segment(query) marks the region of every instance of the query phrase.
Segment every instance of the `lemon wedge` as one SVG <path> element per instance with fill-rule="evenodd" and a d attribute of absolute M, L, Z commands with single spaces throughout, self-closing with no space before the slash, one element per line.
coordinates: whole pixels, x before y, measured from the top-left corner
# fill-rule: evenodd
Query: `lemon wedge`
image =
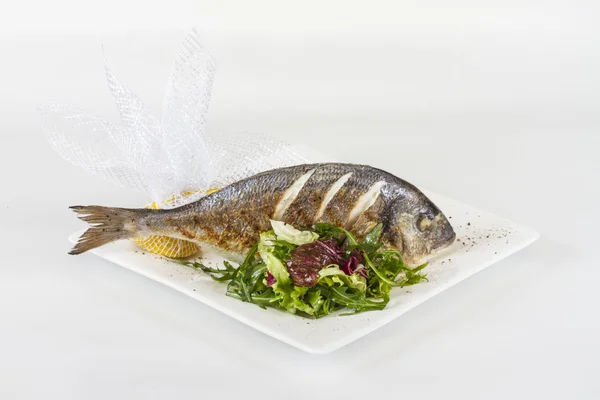
<path fill-rule="evenodd" d="M 142 238 L 133 238 L 134 242 L 147 251 L 163 256 L 173 258 L 183 258 L 188 257 L 198 252 L 200 248 L 197 244 L 186 240 L 178 239 L 165 236 L 154 235 Z M 160 206 L 156 202 L 152 202 L 144 208 L 155 209 L 160 209 Z M 206 191 L 206 196 L 219 190 L 217 187 Z M 183 197 L 198 193 L 198 191 L 188 192 L 183 193 Z M 164 202 L 166 203 L 173 202 L 175 198 L 171 197 Z"/>

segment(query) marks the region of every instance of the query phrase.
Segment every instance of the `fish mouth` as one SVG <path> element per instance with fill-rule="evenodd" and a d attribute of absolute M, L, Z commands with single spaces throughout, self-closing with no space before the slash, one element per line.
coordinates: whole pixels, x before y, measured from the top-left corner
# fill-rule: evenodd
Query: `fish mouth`
<path fill-rule="evenodd" d="M 445 246 L 438 248 L 434 250 L 414 263 L 408 263 L 409 266 L 414 267 L 426 263 L 428 263 L 452 252 L 451 248 L 452 248 L 453 243 L 450 243 Z"/>
<path fill-rule="evenodd" d="M 454 242 L 456 238 L 456 233 L 450 227 L 450 232 L 448 233 L 443 234 L 442 239 L 436 241 L 432 249 L 433 252 L 438 252 L 451 246 Z"/>
<path fill-rule="evenodd" d="M 422 258 L 419 262 L 420 263 L 428 262 L 434 259 L 447 252 L 448 248 L 449 250 L 455 242 L 456 238 L 456 234 L 450 225 L 451 224 L 447 224 L 442 234 L 434 243 L 429 253 Z"/>
<path fill-rule="evenodd" d="M 405 261 L 408 265 L 413 266 L 419 265 L 429 261 L 439 256 L 443 252 L 454 244 L 456 239 L 456 233 L 444 216 L 440 214 L 435 218 L 434 223 L 439 230 L 433 235 L 428 238 L 412 241 L 407 237 L 403 236 L 402 240 L 403 248 L 405 252 Z"/>
<path fill-rule="evenodd" d="M 409 266 L 414 267 L 427 263 L 447 253 L 453 246 L 456 235 L 454 234 L 451 239 L 450 239 L 436 247 L 432 248 L 430 251 L 423 255 L 415 257 L 408 257 L 404 260 Z"/>
<path fill-rule="evenodd" d="M 432 239 L 432 245 L 430 249 L 432 251 L 438 251 L 442 249 L 446 248 L 453 244 L 456 238 L 456 234 L 453 228 L 446 217 L 441 213 L 440 213 L 435 216 L 434 222 L 436 229 L 435 235 Z"/>

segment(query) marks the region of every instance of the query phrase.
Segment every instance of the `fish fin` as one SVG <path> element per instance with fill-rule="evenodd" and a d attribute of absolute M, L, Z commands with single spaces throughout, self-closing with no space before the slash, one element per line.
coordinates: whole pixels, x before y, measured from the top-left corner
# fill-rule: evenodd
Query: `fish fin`
<path fill-rule="evenodd" d="M 120 240 L 134 237 L 139 230 L 138 225 L 138 218 L 147 210 L 141 209 L 134 209 L 116 208 L 97 206 L 72 206 L 69 208 L 76 212 L 81 220 L 88 222 L 91 226 L 79 239 L 69 254 L 76 255 L 112 242 Z"/>

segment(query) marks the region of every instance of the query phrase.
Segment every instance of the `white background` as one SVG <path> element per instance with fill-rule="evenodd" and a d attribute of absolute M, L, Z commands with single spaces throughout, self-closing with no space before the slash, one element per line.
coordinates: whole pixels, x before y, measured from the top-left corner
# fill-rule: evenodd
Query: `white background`
<path fill-rule="evenodd" d="M 61 0 L 50 2 L 24 1 L 3 5 L 0 14 L 0 244 L 0 398 L 70 399 L 283 397 L 288 398 L 556 398 L 591 399 L 600 397 L 598 380 L 600 279 L 597 252 L 599 219 L 600 37 L 598 5 L 593 1 L 510 1 L 342 2 L 220 1 L 209 4 L 183 0 L 162 3 L 117 1 L 87 2 Z M 119 189 L 64 162 L 46 145 L 35 108 L 52 100 L 75 104 L 117 121 L 104 81 L 101 44 L 114 71 L 158 112 L 171 61 L 185 30 L 196 25 L 219 62 L 210 119 L 213 130 L 267 132 L 287 140 L 313 146 L 338 158 L 376 165 L 430 189 L 538 229 L 543 237 L 538 243 L 445 292 L 378 331 L 328 356 L 307 356 L 164 287 L 90 255 L 67 257 L 67 235 L 82 227 L 66 208 L 75 203 L 138 206 L 147 201 L 141 194 Z"/>

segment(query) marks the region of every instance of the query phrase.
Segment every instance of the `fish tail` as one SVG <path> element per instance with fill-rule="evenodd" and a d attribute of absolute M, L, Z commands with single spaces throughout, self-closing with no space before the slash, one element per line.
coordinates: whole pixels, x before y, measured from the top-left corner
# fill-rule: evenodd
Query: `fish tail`
<path fill-rule="evenodd" d="M 149 210 L 139 209 L 116 208 L 97 206 L 72 206 L 69 208 L 76 212 L 81 220 L 87 222 L 91 225 L 79 239 L 69 254 L 76 255 L 112 242 L 135 237 L 140 231 L 138 219 Z"/>

